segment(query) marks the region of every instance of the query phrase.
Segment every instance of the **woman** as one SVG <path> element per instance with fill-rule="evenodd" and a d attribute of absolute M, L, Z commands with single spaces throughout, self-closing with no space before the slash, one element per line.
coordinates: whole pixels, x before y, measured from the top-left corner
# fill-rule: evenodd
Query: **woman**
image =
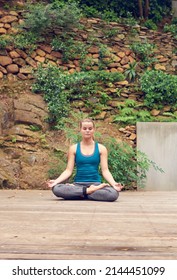
<path fill-rule="evenodd" d="M 95 129 L 94 122 L 90 119 L 85 119 L 80 122 L 80 130 L 82 137 L 81 142 L 73 145 L 69 148 L 68 157 L 68 161 L 67 166 L 64 172 L 55 180 L 49 180 L 47 183 L 48 187 L 52 189 L 53 193 L 58 197 L 66 199 L 82 199 L 86 198 L 91 200 L 108 201 L 114 201 L 118 199 L 119 193 L 123 187 L 120 183 L 115 182 L 113 177 L 108 168 L 108 162 L 107 151 L 106 147 L 101 144 L 94 141 L 94 133 Z M 77 169 L 75 179 L 73 184 L 63 184 L 72 174 L 75 164 Z M 101 179 L 98 170 L 100 164 L 102 173 L 104 179 L 109 183 L 101 183 Z"/>

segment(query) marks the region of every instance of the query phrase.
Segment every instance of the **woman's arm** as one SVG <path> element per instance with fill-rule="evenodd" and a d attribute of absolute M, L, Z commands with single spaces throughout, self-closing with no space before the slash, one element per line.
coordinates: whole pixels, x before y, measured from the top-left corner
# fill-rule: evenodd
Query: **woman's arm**
<path fill-rule="evenodd" d="M 68 160 L 66 169 L 64 170 L 58 178 L 54 180 L 50 180 L 47 182 L 47 186 L 50 188 L 51 188 L 57 184 L 59 184 L 63 182 L 69 178 L 72 174 L 74 167 L 75 161 L 75 157 L 76 145 L 74 145 L 70 147 L 68 153 Z"/>
<path fill-rule="evenodd" d="M 124 187 L 120 184 L 122 183 L 117 183 L 114 179 L 110 171 L 109 172 L 108 163 L 108 153 L 106 147 L 100 144 L 99 143 L 100 156 L 100 160 L 101 158 L 100 162 L 102 174 L 105 180 L 113 187 L 118 191 L 122 191 L 120 190 Z"/>

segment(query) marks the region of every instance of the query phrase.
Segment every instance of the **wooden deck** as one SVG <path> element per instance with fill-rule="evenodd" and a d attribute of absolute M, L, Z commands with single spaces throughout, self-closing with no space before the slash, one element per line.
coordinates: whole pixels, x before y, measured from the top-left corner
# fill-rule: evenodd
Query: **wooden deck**
<path fill-rule="evenodd" d="M 104 260 L 147 259 L 160 259 L 177 260 L 177 192 L 149 192 L 142 191 L 134 192 L 121 192 L 119 200 L 113 203 L 88 201 L 67 201 L 56 199 L 50 191 L 30 190 L 25 191 L 19 190 L 0 190 L 0 259 L 56 259 L 60 260 L 83 259 L 91 260 L 96 259 Z"/>

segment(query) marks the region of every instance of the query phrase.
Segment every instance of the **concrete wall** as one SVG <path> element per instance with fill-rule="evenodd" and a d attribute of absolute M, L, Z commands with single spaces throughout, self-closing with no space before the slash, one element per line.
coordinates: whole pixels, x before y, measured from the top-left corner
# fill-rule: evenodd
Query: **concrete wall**
<path fill-rule="evenodd" d="M 177 0 L 172 0 L 172 9 L 174 17 L 177 17 Z"/>
<path fill-rule="evenodd" d="M 150 169 L 147 175 L 147 178 L 144 190 L 153 190 L 157 191 L 170 190 L 177 190 L 177 123 L 157 123 L 159 122 L 142 123 L 138 122 L 137 125 L 137 149 L 143 152 L 145 152 L 149 159 L 153 160 L 156 164 L 164 170 L 164 174 L 151 168 Z"/>

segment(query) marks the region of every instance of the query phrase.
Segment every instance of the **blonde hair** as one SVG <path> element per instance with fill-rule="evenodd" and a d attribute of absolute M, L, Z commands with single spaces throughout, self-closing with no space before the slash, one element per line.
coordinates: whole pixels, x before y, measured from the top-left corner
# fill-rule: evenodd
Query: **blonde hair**
<path fill-rule="evenodd" d="M 90 118 L 86 118 L 80 121 L 80 128 L 81 128 L 83 123 L 86 122 L 90 122 L 94 125 L 92 126 L 95 127 L 95 125 L 94 121 Z"/>

